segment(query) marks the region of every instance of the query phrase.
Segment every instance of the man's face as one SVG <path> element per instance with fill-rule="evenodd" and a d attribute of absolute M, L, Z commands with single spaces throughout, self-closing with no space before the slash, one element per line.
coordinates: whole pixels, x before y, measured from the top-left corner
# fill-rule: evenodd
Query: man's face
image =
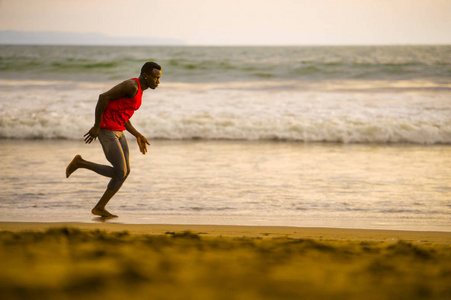
<path fill-rule="evenodd" d="M 151 73 L 152 74 L 148 74 L 146 78 L 146 83 L 149 88 L 154 89 L 159 86 L 161 74 L 161 70 L 156 69 L 154 68 Z"/>

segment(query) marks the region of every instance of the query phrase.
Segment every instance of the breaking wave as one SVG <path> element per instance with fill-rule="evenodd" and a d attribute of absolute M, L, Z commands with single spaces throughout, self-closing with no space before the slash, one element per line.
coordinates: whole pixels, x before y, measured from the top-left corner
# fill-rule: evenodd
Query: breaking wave
<path fill-rule="evenodd" d="M 191 84 L 184 86 L 167 83 L 157 90 L 144 93 L 143 104 L 133 117 L 132 122 L 138 130 L 151 139 L 183 140 L 188 139 L 221 140 L 270 140 L 311 142 L 451 144 L 451 109 L 447 93 L 375 93 L 347 92 L 326 92 L 262 88 L 240 88 L 224 84 L 220 90 L 217 85 Z M 28 89 L 0 90 L 0 97 L 8 97 L 15 100 L 0 103 L 0 138 L 39 139 L 81 139 L 82 135 L 87 132 L 94 122 L 94 109 L 100 88 L 76 88 L 70 91 L 41 88 L 26 90 Z"/>

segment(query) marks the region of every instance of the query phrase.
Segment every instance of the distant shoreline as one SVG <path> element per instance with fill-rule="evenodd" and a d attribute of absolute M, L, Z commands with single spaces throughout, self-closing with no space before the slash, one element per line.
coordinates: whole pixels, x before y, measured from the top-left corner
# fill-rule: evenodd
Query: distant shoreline
<path fill-rule="evenodd" d="M 354 44 L 350 43 L 346 44 L 255 44 L 189 44 L 183 40 L 171 38 L 141 37 L 135 37 L 113 36 L 97 33 L 62 32 L 52 31 L 41 31 L 35 32 L 12 30 L 0 30 L 0 45 L 46 46 L 139 46 L 149 47 L 156 46 L 169 46 L 192 47 L 382 47 L 417 46 L 449 46 L 449 43 L 425 43 L 421 44 L 415 43 L 407 43 L 387 44 L 383 43 L 377 44 Z"/>
<path fill-rule="evenodd" d="M 47 31 L 37 32 L 17 31 L 9 30 L 0 31 L 0 44 L 7 44 L 18 45 L 22 44 L 33 45 L 62 45 L 66 46 L 75 45 L 146 45 L 152 44 L 157 45 L 185 45 L 184 41 L 176 39 L 164 38 L 131 37 L 110 36 L 98 33 L 86 33 L 64 32 Z"/>

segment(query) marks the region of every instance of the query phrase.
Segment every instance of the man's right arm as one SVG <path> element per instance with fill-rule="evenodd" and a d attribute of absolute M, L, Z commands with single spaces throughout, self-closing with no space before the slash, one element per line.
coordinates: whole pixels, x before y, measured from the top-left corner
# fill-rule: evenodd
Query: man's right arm
<path fill-rule="evenodd" d="M 108 91 L 100 95 L 96 106 L 95 113 L 95 123 L 93 127 L 84 135 L 84 140 L 86 143 L 90 143 L 97 138 L 100 131 L 101 121 L 104 112 L 106 108 L 109 101 L 120 98 L 131 98 L 135 96 L 138 90 L 138 87 L 135 80 L 127 80 L 117 85 Z"/>
<path fill-rule="evenodd" d="M 104 112 L 106 108 L 109 101 L 112 100 L 106 93 L 104 93 L 100 95 L 95 109 L 95 123 L 93 127 L 98 129 L 99 130 L 100 130 L 101 120 Z"/>
<path fill-rule="evenodd" d="M 96 139 L 100 132 L 100 130 L 101 120 L 104 112 L 110 99 L 103 94 L 102 93 L 99 97 L 95 110 L 95 123 L 94 125 L 84 136 L 85 143 L 90 143 L 94 140 Z"/>

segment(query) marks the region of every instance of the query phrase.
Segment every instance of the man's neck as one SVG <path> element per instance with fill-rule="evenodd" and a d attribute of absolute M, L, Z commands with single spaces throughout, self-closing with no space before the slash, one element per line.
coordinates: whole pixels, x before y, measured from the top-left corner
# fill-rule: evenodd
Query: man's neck
<path fill-rule="evenodd" d="M 146 90 L 147 88 L 148 90 L 148 87 L 145 81 L 143 76 L 141 74 L 138 78 L 142 91 Z"/>

